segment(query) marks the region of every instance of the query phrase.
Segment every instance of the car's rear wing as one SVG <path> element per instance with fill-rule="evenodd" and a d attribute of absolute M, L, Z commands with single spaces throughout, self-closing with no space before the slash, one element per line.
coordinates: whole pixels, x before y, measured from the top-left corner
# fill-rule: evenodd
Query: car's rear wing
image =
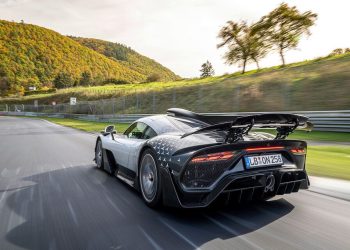
<path fill-rule="evenodd" d="M 299 129 L 307 131 L 311 131 L 313 127 L 312 123 L 308 122 L 308 118 L 304 116 L 297 115 L 291 114 L 283 114 L 268 113 L 264 114 L 252 115 L 246 116 L 242 116 L 230 117 L 231 121 L 224 122 L 211 125 L 203 127 L 194 131 L 189 132 L 182 135 L 182 138 L 186 137 L 190 135 L 216 130 L 227 131 L 227 135 L 226 142 L 233 142 L 237 141 L 242 138 L 243 135 L 248 133 L 252 128 L 273 128 L 277 130 L 276 139 L 284 139 L 291 133 L 296 129 Z"/>

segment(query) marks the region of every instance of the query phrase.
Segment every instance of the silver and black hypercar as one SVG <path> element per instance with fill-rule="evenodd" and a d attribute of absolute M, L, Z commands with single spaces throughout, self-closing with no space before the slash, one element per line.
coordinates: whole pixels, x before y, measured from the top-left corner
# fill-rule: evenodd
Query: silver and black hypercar
<path fill-rule="evenodd" d="M 227 202 L 239 202 L 255 200 L 264 200 L 274 196 L 297 192 L 300 188 L 307 189 L 309 184 L 308 177 L 305 169 L 306 147 L 306 142 L 297 140 L 286 140 L 287 136 L 296 129 L 310 129 L 312 125 L 306 117 L 292 114 L 276 114 L 272 113 L 243 116 L 223 116 L 201 115 L 186 110 L 173 108 L 168 110 L 166 115 L 147 116 L 136 121 L 121 135 L 116 133 L 113 126 L 108 126 L 97 138 L 95 150 L 95 160 L 98 167 L 116 176 L 141 192 L 143 198 L 147 205 L 153 207 L 163 204 L 176 207 L 192 208 L 208 206 L 218 199 Z M 276 129 L 276 135 L 264 132 L 252 132 L 258 129 L 272 129 Z"/>

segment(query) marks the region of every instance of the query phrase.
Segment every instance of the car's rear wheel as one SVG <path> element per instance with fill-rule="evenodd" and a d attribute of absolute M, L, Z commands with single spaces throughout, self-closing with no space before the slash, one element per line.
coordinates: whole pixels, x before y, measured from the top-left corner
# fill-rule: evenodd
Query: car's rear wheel
<path fill-rule="evenodd" d="M 144 200 L 147 205 L 153 208 L 161 205 L 161 180 L 158 165 L 155 159 L 156 158 L 152 150 L 148 149 L 143 153 L 140 164 L 139 179 L 140 187 L 142 195 Z"/>
<path fill-rule="evenodd" d="M 103 153 L 102 144 L 101 140 L 98 140 L 96 145 L 95 152 L 95 161 L 98 168 L 103 169 Z"/>

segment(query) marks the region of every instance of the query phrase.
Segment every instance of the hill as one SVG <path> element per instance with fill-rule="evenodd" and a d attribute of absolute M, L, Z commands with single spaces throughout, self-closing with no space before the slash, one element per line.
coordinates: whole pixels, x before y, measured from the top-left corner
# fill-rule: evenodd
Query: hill
<path fill-rule="evenodd" d="M 103 113 L 110 113 L 114 111 L 118 113 L 164 113 L 168 107 L 179 107 L 201 112 L 263 111 L 302 110 L 326 110 L 349 109 L 350 105 L 350 53 L 345 55 L 323 58 L 288 65 L 284 68 L 275 67 L 263 69 L 259 71 L 250 71 L 243 75 L 239 73 L 217 77 L 191 79 L 162 83 L 158 82 L 154 83 L 100 86 L 92 87 L 78 87 L 59 90 L 55 93 L 12 99 L 0 99 L 0 103 L 13 104 L 33 104 L 34 100 L 38 100 L 40 104 L 49 104 L 53 101 L 59 104 L 69 102 L 69 97 L 73 96 L 78 98 L 78 102 L 113 98 L 113 101 L 94 102 L 89 105 L 82 104 L 74 107 L 73 111 L 79 113 Z M 53 109 L 51 105 L 39 110 L 44 112 Z M 61 113 L 69 111 L 63 107 L 57 107 Z M 4 110 L 4 104 L 0 109 Z"/>
<path fill-rule="evenodd" d="M 160 73 L 164 80 L 175 79 L 175 74 L 152 60 L 128 50 L 126 55 L 133 59 L 129 61 L 114 60 L 85 46 L 70 38 L 51 30 L 34 25 L 4 21 L 0 20 L 0 91 L 9 87 L 16 93 L 22 87 L 35 86 L 39 87 L 44 86 L 50 86 L 56 76 L 60 73 L 65 73 L 71 76 L 72 79 L 71 84 L 79 85 L 79 82 L 84 72 L 91 76 L 93 83 L 101 84 L 108 79 L 115 81 L 132 82 L 141 82 L 146 80 L 153 65 L 156 65 L 156 73 Z M 147 69 L 143 70 L 141 65 L 131 67 L 133 61 L 137 61 L 139 57 L 141 62 L 148 60 Z"/>
<path fill-rule="evenodd" d="M 122 44 L 105 41 L 97 39 L 68 36 L 72 39 L 78 42 L 82 45 L 94 50 L 95 51 L 106 56 L 107 57 L 114 60 L 135 71 L 141 74 L 148 76 L 155 74 L 159 75 L 162 81 L 175 80 L 179 77 L 174 74 L 173 72 L 154 60 L 140 54 L 128 47 Z"/>

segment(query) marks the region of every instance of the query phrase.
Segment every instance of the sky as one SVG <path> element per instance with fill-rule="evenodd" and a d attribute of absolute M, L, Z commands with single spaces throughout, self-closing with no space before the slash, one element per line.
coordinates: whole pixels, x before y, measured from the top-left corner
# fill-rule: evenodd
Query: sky
<path fill-rule="evenodd" d="M 200 75 L 199 69 L 202 63 L 208 60 L 213 64 L 216 75 L 234 72 L 240 69 L 234 65 L 226 65 L 223 56 L 225 49 L 217 49 L 216 45 L 221 41 L 216 37 L 220 29 L 229 20 L 238 21 L 245 20 L 250 23 L 258 20 L 279 5 L 282 1 L 274 0 L 142 0 L 0 0 L 0 19 L 19 21 L 39 25 L 56 31 L 64 35 L 69 35 L 101 39 L 109 41 L 122 43 L 166 66 L 182 77 L 195 77 Z M 350 2 L 346 0 L 284 0 L 288 4 L 297 6 L 300 11 L 306 11 L 310 10 L 318 14 L 318 19 L 315 26 L 311 28 L 312 35 L 301 40 L 297 49 L 287 52 L 286 57 L 287 63 L 309 59 L 327 55 L 334 49 L 350 47 L 350 34 L 349 30 L 350 18 L 349 12 Z M 260 62 L 262 67 L 280 64 L 280 59 L 275 51 Z M 248 66 L 248 70 L 254 68 L 254 64 Z"/>

